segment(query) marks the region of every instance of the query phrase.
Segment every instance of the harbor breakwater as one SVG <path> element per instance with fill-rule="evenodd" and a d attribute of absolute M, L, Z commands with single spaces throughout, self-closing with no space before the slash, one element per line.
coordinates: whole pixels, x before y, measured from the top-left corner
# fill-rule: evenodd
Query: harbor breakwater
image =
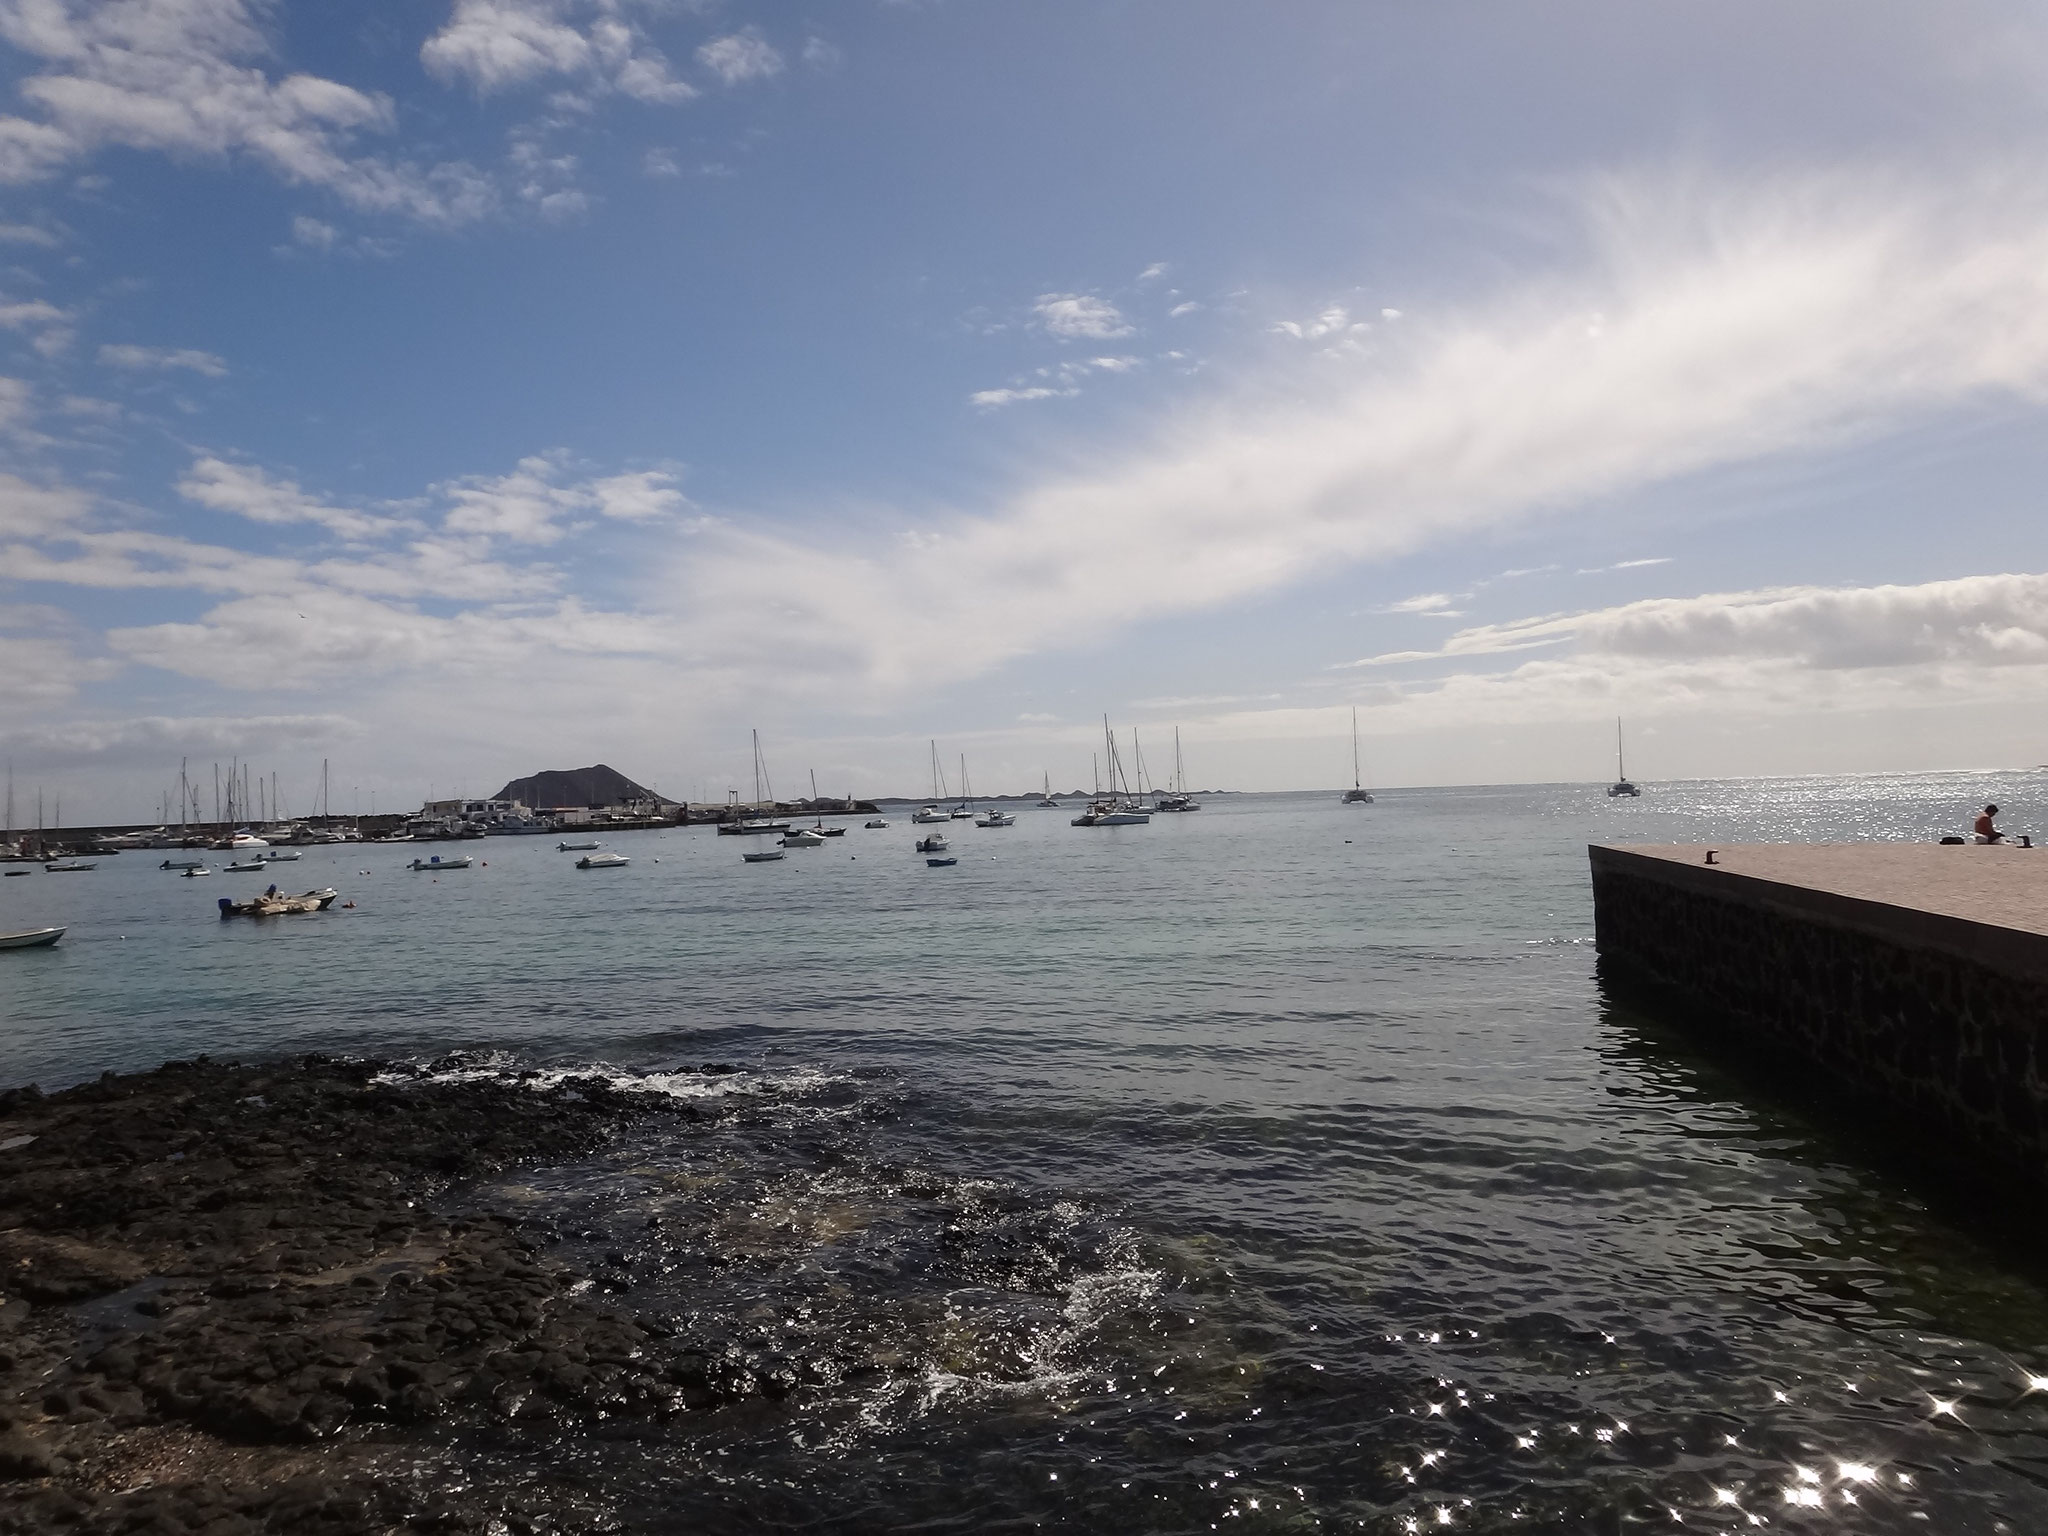
<path fill-rule="evenodd" d="M 1698 847 L 1590 848 L 1597 938 L 1603 977 L 1672 1005 L 1710 1044 L 1792 1065 L 1806 1084 L 1876 1115 L 1929 1147 L 2038 1190 L 2048 1186 L 2048 914 L 2032 886 L 2048 877 L 2032 850 L 1867 844 L 1822 847 Z"/>

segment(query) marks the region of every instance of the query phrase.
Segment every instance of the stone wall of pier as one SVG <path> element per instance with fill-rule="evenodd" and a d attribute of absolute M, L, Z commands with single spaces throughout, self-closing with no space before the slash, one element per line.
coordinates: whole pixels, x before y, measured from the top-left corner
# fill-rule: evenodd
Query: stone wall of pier
<path fill-rule="evenodd" d="M 1591 850 L 1598 944 L 1603 973 L 1625 986 L 1646 984 L 1673 1003 L 1709 1043 L 1769 1052 L 1781 1061 L 1825 1075 L 1824 1089 L 1868 1107 L 1928 1140 L 1991 1160 L 2026 1183 L 2048 1187 L 2048 937 L 1597 846 Z"/>

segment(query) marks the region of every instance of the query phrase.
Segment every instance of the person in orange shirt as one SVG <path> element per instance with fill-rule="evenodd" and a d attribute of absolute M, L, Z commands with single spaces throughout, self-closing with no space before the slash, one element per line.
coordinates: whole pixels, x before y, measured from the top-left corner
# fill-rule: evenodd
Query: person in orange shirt
<path fill-rule="evenodd" d="M 1994 819 L 1999 813 L 1999 808 L 1994 804 L 1987 804 L 1980 815 L 1975 819 L 1974 832 L 1979 843 L 1996 844 L 2003 840 L 2004 834 L 1995 827 Z"/>

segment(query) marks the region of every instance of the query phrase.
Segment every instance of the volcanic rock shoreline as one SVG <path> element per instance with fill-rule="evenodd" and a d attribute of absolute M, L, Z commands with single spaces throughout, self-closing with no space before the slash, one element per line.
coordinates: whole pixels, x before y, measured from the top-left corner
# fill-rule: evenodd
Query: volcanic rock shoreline
<path fill-rule="evenodd" d="M 641 1315 L 547 1251 L 548 1237 L 518 1212 L 460 1196 L 461 1184 L 524 1163 L 562 1163 L 591 1153 L 649 1117 L 695 1118 L 691 1106 L 590 1078 L 447 1080 L 382 1064 L 311 1058 L 273 1067 L 191 1061 L 45 1095 L 31 1087 L 0 1094 L 0 1534 L 64 1530 L 252 1536 L 255 1532 L 524 1531 L 582 1529 L 577 1491 L 536 1478 L 483 1487 L 448 1447 L 463 1431 L 539 1420 L 670 1419 L 791 1390 L 798 1376 L 697 1346 L 672 1319 Z"/>

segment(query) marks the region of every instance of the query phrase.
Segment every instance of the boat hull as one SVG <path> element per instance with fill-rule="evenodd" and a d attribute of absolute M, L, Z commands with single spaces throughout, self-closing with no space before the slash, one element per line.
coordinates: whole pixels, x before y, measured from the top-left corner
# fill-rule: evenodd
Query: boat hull
<path fill-rule="evenodd" d="M 67 931 L 66 927 L 59 926 L 0 935 L 0 949 L 24 949 L 49 947 L 55 945 Z"/>

